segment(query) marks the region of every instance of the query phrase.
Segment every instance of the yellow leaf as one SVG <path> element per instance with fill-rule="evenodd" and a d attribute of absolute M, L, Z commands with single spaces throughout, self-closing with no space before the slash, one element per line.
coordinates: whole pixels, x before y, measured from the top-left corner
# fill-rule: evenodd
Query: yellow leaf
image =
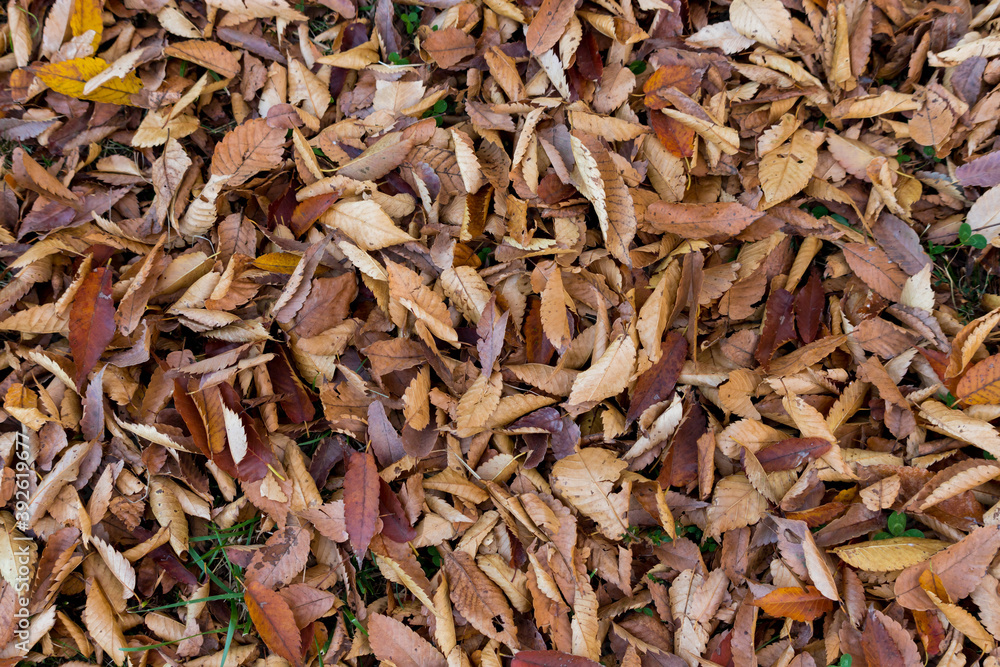
<path fill-rule="evenodd" d="M 141 80 L 132 71 L 123 78 L 113 78 L 89 94 L 83 92 L 86 82 L 107 68 L 109 64 L 101 58 L 90 57 L 88 58 L 78 58 L 56 63 L 48 63 L 37 70 L 36 75 L 54 91 L 74 98 L 97 102 L 134 106 L 130 100 L 130 96 L 142 88 Z"/>
<path fill-rule="evenodd" d="M 103 0 L 74 0 L 72 13 L 70 17 L 70 26 L 73 36 L 79 36 L 90 30 L 94 30 L 94 39 L 93 44 L 95 52 L 100 44 L 103 31 L 103 23 L 102 14 Z"/>
<path fill-rule="evenodd" d="M 291 275 L 302 258 L 298 255 L 290 253 L 279 252 L 275 253 L 267 253 L 255 259 L 253 263 L 259 269 L 275 273 Z"/>

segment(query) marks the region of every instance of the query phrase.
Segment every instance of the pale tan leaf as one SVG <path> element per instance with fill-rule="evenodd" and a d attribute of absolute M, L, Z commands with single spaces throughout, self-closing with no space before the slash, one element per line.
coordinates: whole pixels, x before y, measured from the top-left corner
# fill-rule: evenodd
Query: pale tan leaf
<path fill-rule="evenodd" d="M 324 82 L 322 78 L 312 72 L 298 60 L 293 58 L 289 63 L 288 74 L 288 93 L 289 101 L 293 104 L 302 103 L 302 108 L 318 118 L 322 118 L 329 107 L 331 100 L 329 89 L 329 81 Z"/>
<path fill-rule="evenodd" d="M 222 188 L 230 181 L 230 176 L 222 176 L 213 174 L 205 185 L 198 197 L 191 202 L 185 211 L 184 215 L 177 225 L 180 233 L 190 238 L 202 236 L 215 226 L 218 218 L 217 209 L 217 200 Z"/>
<path fill-rule="evenodd" d="M 188 551 L 188 522 L 179 501 L 170 485 L 165 483 L 160 476 L 152 478 L 149 487 L 149 497 L 150 507 L 158 523 L 170 530 L 170 543 L 175 553 L 179 556 Z"/>
<path fill-rule="evenodd" d="M 488 421 L 499 404 L 502 387 L 502 380 L 500 372 L 492 373 L 484 372 L 472 384 L 459 401 L 456 413 L 456 424 L 460 437 L 466 437 L 482 429 Z"/>
<path fill-rule="evenodd" d="M 517 68 L 515 61 L 498 47 L 494 45 L 484 55 L 491 74 L 511 101 L 516 101 L 525 97 L 525 88 Z"/>
<path fill-rule="evenodd" d="M 552 345 L 561 352 L 565 350 L 571 341 L 569 314 L 567 308 L 567 295 L 563 286 L 561 270 L 558 265 L 553 265 L 541 294 L 540 315 L 543 333 Z"/>
<path fill-rule="evenodd" d="M 101 556 L 108 567 L 125 589 L 125 597 L 129 598 L 135 595 L 136 573 L 129 561 L 120 553 L 98 536 L 94 535 L 90 538 L 90 542 Z"/>
<path fill-rule="evenodd" d="M 223 404 L 222 409 L 230 452 L 232 456 L 234 463 L 239 464 L 246 455 L 248 447 L 247 434 L 243 423 L 240 417 L 232 410 L 227 406 Z"/>
<path fill-rule="evenodd" d="M 41 46 L 41 57 L 50 59 L 64 42 L 68 29 L 73 6 L 73 0 L 56 0 L 50 7 L 46 14 Z"/>
<path fill-rule="evenodd" d="M 682 112 L 675 109 L 665 108 L 662 113 L 693 130 L 704 139 L 728 155 L 736 155 L 739 151 L 739 134 L 735 129 L 719 123 L 714 120 Z"/>
<path fill-rule="evenodd" d="M 170 139 L 178 140 L 190 135 L 199 129 L 200 123 L 196 117 L 186 114 L 180 114 L 175 117 L 170 117 L 166 111 L 153 111 L 146 114 L 132 138 L 131 145 L 137 148 L 145 148 L 163 145 Z"/>
<path fill-rule="evenodd" d="M 872 511 L 877 511 L 891 507 L 895 501 L 900 490 L 901 480 L 897 474 L 892 476 L 882 479 L 868 486 L 860 491 L 861 500 L 867 508 Z"/>
<path fill-rule="evenodd" d="M 732 21 L 722 21 L 724 22 L 713 23 L 705 26 L 686 39 L 687 43 L 693 46 L 703 48 L 718 48 L 727 54 L 733 54 L 747 49 L 754 44 L 755 40 L 742 34 L 734 27 Z"/>
<path fill-rule="evenodd" d="M 421 637 L 409 627 L 400 622 L 382 614 L 372 614 L 368 621 L 368 636 L 375 656 L 381 660 L 391 661 L 397 667 L 447 667 L 448 663 L 443 655 L 426 640 Z"/>
<path fill-rule="evenodd" d="M 708 527 L 705 534 L 718 538 L 726 531 L 755 524 L 760 520 L 769 505 L 766 498 L 753 487 L 745 474 L 741 473 L 723 478 L 717 483 L 711 505 L 707 510 Z"/>
<path fill-rule="evenodd" d="M 458 309 L 471 322 L 478 323 L 484 308 L 489 301 L 491 294 L 488 286 L 473 267 L 465 265 L 446 268 L 442 273 L 440 278 L 442 287 L 446 295 Z"/>
<path fill-rule="evenodd" d="M 972 232 L 983 235 L 989 242 L 1000 236 L 1000 186 L 994 186 L 981 195 L 973 204 L 968 212 L 965 222 L 970 225 Z"/>
<path fill-rule="evenodd" d="M 428 393 L 430 389 L 430 378 L 428 366 L 422 366 L 405 391 L 403 397 L 404 406 L 403 411 L 407 424 L 416 431 L 424 430 L 429 423 L 430 413 L 428 398 Z"/>
<path fill-rule="evenodd" d="M 952 409 L 936 400 L 927 400 L 920 405 L 920 416 L 929 422 L 931 428 L 940 432 L 978 447 L 988 452 L 995 457 L 1000 457 L 1000 435 L 994 427 L 988 422 L 968 416 L 961 411 Z"/>
<path fill-rule="evenodd" d="M 618 394 L 626 388 L 635 369 L 636 353 L 635 345 L 630 336 L 623 335 L 608 345 L 603 355 L 585 371 L 579 374 L 573 383 L 568 403 L 573 406 L 588 406 Z"/>
<path fill-rule="evenodd" d="M 349 200 L 335 203 L 320 219 L 323 224 L 341 231 L 363 250 L 372 251 L 416 240 L 397 226 L 377 202 L 370 200 Z"/>
<path fill-rule="evenodd" d="M 485 182 L 473 142 L 469 135 L 457 128 L 451 128 L 450 131 L 454 145 L 456 161 L 460 169 L 461 177 L 467 193 L 472 194 L 477 193 L 482 187 Z"/>
<path fill-rule="evenodd" d="M 608 250 L 621 262 L 631 266 L 629 249 L 637 228 L 633 201 L 628 189 L 607 150 L 597 138 L 587 133 L 574 130 L 571 137 L 571 144 L 576 163 L 574 171 L 575 185 L 594 206 Z"/>
<path fill-rule="evenodd" d="M 419 275 L 402 265 L 387 261 L 391 297 L 407 309 L 437 337 L 448 342 L 457 343 L 458 339 L 457 334 L 451 322 L 451 318 L 446 305 L 441 297 L 421 282 Z"/>
<path fill-rule="evenodd" d="M 294 9 L 284 0 L 210 0 L 209 5 L 237 15 L 256 18 L 276 17 L 288 21 L 306 21 L 307 17 Z"/>
<path fill-rule="evenodd" d="M 21 68 L 26 67 L 30 62 L 33 49 L 32 31 L 29 22 L 29 13 L 21 7 L 17 0 L 9 0 L 6 13 L 13 53 L 16 65 Z"/>
<path fill-rule="evenodd" d="M 121 650 L 128 647 L 122 628 L 106 595 L 97 582 L 91 582 L 86 597 L 86 604 L 83 614 L 84 623 L 90 635 L 96 644 L 102 648 L 109 657 L 113 657 L 115 664 L 120 664 L 124 661 L 131 665 L 131 659 L 130 654 Z"/>
<path fill-rule="evenodd" d="M 994 461 L 972 459 L 951 466 L 940 473 L 947 476 L 945 480 L 935 487 L 920 505 L 920 510 L 924 511 L 933 506 L 966 491 L 973 489 L 1000 475 L 1000 464 Z"/>
<path fill-rule="evenodd" d="M 628 464 L 610 450 L 593 447 L 588 447 L 555 463 L 550 474 L 552 489 L 583 514 L 596 521 L 602 533 L 610 539 L 619 539 L 628 528 L 627 515 L 631 482 L 624 482 L 621 492 L 613 493 L 613 488 Z"/>
<path fill-rule="evenodd" d="M 777 50 L 783 50 L 791 44 L 793 33 L 793 25 L 790 13 L 779 0 L 734 0 L 729 9 L 730 20 L 736 31 L 745 36 Z"/>
<path fill-rule="evenodd" d="M 995 639 L 1000 638 L 1000 582 L 992 574 L 987 573 L 970 595 L 980 611 L 980 619 L 985 627 Z"/>

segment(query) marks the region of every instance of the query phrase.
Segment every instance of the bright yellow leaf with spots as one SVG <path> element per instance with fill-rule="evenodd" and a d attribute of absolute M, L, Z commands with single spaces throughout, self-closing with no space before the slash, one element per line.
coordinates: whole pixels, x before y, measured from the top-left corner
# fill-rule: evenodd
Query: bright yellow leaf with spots
<path fill-rule="evenodd" d="M 101 58 L 91 57 L 46 64 L 36 71 L 36 75 L 47 85 L 55 91 L 79 99 L 121 105 L 131 105 L 130 96 L 142 88 L 141 80 L 131 71 L 123 78 L 113 78 L 100 86 L 89 94 L 83 93 L 86 82 L 107 68 L 109 64 Z"/>
<path fill-rule="evenodd" d="M 95 34 L 93 43 L 95 52 L 100 44 L 103 31 L 102 9 L 104 0 L 74 0 L 72 13 L 70 17 L 70 26 L 73 36 L 79 36 L 92 29 Z"/>

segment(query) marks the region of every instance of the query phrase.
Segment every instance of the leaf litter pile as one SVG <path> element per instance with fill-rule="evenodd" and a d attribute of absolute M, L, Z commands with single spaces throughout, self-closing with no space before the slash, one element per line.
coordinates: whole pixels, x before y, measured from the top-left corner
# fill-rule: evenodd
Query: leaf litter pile
<path fill-rule="evenodd" d="M 0 665 L 519 667 L 755 667 L 1000 666 L 1000 353 L 1000 190 L 999 0 L 983 6 L 913 0 L 581 0 L 440 0 L 362 5 L 349 0 L 8 0 L 0 40 L 0 367 L 0 523 Z"/>

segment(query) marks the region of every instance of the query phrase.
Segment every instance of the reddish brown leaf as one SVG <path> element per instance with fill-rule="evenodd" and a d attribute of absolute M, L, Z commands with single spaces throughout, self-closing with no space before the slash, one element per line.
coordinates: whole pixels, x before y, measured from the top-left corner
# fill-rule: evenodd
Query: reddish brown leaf
<path fill-rule="evenodd" d="M 541 322 L 541 299 L 534 298 L 529 301 L 529 309 L 524 322 L 524 335 L 528 362 L 535 363 L 548 364 L 556 350 L 544 333 Z M 570 318 L 571 326 L 574 319 Z"/>
<path fill-rule="evenodd" d="M 551 650 L 532 650 L 528 651 L 519 651 L 514 657 L 510 667 L 599 667 L 599 663 L 583 657 Z"/>
<path fill-rule="evenodd" d="M 795 296 L 794 309 L 796 326 L 799 336 L 803 343 L 807 344 L 812 342 L 817 338 L 821 319 L 825 306 L 826 299 L 819 273 L 814 270 L 807 281 Z"/>
<path fill-rule="evenodd" d="M 661 345 L 661 355 L 658 361 L 638 378 L 626 418 L 626 423 L 630 424 L 651 406 L 669 398 L 675 386 L 687 355 L 688 348 L 686 339 L 677 332 L 670 332 Z"/>
<path fill-rule="evenodd" d="M 83 281 L 72 302 L 70 313 L 70 327 L 69 340 L 70 348 L 76 367 L 75 380 L 78 389 L 82 391 L 86 378 L 114 337 L 115 329 L 115 307 L 111 296 L 112 278 L 112 270 L 101 266 L 89 273 Z"/>
<path fill-rule="evenodd" d="M 792 309 L 793 303 L 793 295 L 782 288 L 772 293 L 768 299 L 765 311 L 763 327 L 755 354 L 755 359 L 766 368 L 776 350 L 786 343 L 796 339 Z"/>
<path fill-rule="evenodd" d="M 377 524 L 379 517 L 379 506 L 380 480 L 375 459 L 369 452 L 357 452 L 352 450 L 348 453 L 346 474 L 344 480 L 345 525 L 352 547 L 358 558 L 363 556 L 377 530 Z"/>
<path fill-rule="evenodd" d="M 284 350 L 279 347 L 274 358 L 267 363 L 267 369 L 276 394 L 281 396 L 280 403 L 290 421 L 298 423 L 311 421 L 315 416 L 315 408 L 307 390 L 288 362 Z"/>
<path fill-rule="evenodd" d="M 766 472 L 773 472 L 781 470 L 792 470 L 825 454 L 832 446 L 828 440 L 816 437 L 808 438 L 792 438 L 786 439 L 756 452 L 756 458 Z"/>
<path fill-rule="evenodd" d="M 940 654 L 942 649 L 942 645 L 946 638 L 946 630 L 941 621 L 937 612 L 917 611 L 912 611 L 917 632 L 928 656 L 936 656 Z"/>
<path fill-rule="evenodd" d="M 591 81 L 597 81 L 601 78 L 603 71 L 603 62 L 597 46 L 597 42 L 592 32 L 588 30 L 584 34 L 576 53 L 576 61 L 577 67 L 584 78 Z"/>
<path fill-rule="evenodd" d="M 874 667 L 884 665 L 902 665 L 906 663 L 900 650 L 893 640 L 882 623 L 869 611 L 862 637 L 862 645 L 867 665 Z"/>
<path fill-rule="evenodd" d="M 405 543 L 415 539 L 417 532 L 410 524 L 398 497 L 383 479 L 379 476 L 379 517 L 382 522 L 382 530 L 380 534 L 394 542 Z"/>
<path fill-rule="evenodd" d="M 698 478 L 698 440 L 707 430 L 707 417 L 700 404 L 689 404 L 683 420 L 671 440 L 657 480 L 662 488 L 675 487 L 682 488 L 696 482 Z"/>
<path fill-rule="evenodd" d="M 176 379 L 173 382 L 173 398 L 175 407 L 180 414 L 183 421 L 187 427 L 198 450 L 206 456 L 211 457 L 212 453 L 209 445 L 207 432 L 200 412 L 190 393 L 182 380 Z"/>

